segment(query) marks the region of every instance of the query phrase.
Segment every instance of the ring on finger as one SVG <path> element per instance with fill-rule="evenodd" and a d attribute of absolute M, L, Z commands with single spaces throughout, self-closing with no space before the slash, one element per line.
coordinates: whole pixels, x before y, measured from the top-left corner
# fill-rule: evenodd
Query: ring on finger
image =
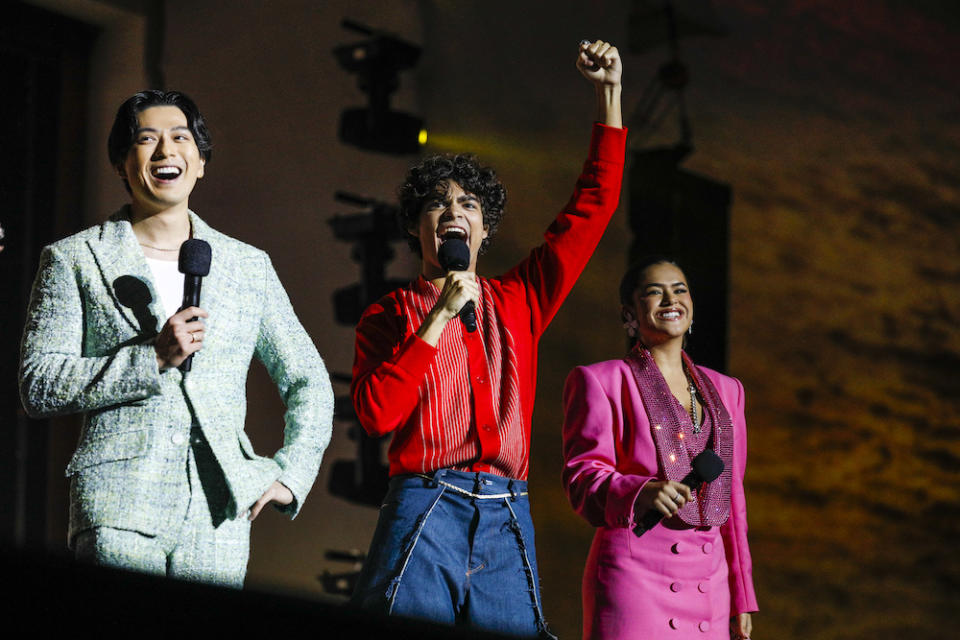
<path fill-rule="evenodd" d="M 191 332 L 191 343 L 193 343 L 197 341 L 196 334 L 195 332 Z"/>

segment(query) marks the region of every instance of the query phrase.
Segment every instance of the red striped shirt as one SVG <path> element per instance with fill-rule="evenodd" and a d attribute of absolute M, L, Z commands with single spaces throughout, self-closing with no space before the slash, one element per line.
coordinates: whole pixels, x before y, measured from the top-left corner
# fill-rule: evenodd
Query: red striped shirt
<path fill-rule="evenodd" d="M 361 424 L 372 435 L 394 434 L 389 450 L 390 474 L 427 472 L 442 468 L 485 472 L 526 480 L 529 466 L 530 427 L 535 393 L 538 340 L 573 286 L 596 247 L 618 203 L 622 177 L 626 130 L 595 124 L 588 157 L 571 200 L 546 231 L 545 242 L 505 275 L 495 278 L 478 277 L 481 291 L 476 333 L 466 332 L 459 321 L 448 322 L 435 349 L 414 334 L 439 297 L 439 289 L 421 277 L 370 306 L 358 323 L 352 389 L 353 402 Z"/>

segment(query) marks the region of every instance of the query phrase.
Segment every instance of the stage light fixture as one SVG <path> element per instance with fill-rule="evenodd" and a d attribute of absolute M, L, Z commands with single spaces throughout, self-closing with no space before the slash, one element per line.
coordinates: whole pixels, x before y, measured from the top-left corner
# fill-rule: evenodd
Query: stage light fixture
<path fill-rule="evenodd" d="M 346 28 L 371 37 L 367 40 L 334 48 L 333 53 L 342 68 L 358 77 L 358 86 L 368 97 L 368 106 L 347 108 L 340 114 L 339 137 L 342 142 L 370 151 L 395 154 L 416 154 L 428 137 L 422 118 L 390 108 L 390 96 L 399 86 L 399 71 L 415 67 L 422 49 L 393 35 L 345 19 L 341 24 Z"/>
<path fill-rule="evenodd" d="M 368 151 L 396 154 L 411 154 L 418 153 L 421 146 L 426 143 L 427 133 L 422 119 L 406 113 L 390 110 L 378 113 L 370 108 L 350 108 L 343 111 L 340 116 L 339 135 L 341 141 Z"/>

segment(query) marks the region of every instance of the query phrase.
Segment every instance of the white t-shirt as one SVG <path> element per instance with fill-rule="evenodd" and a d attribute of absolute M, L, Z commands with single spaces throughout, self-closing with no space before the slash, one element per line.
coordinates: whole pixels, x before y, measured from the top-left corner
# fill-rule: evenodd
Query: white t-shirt
<path fill-rule="evenodd" d="M 163 303 L 166 314 L 164 321 L 177 312 L 181 305 L 183 298 L 184 274 L 178 271 L 178 260 L 169 261 L 150 258 L 145 258 L 153 274 L 153 284 Z"/>

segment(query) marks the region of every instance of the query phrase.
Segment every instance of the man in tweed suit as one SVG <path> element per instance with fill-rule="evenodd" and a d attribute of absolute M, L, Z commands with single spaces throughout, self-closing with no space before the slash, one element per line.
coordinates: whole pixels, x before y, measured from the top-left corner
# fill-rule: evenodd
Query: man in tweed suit
<path fill-rule="evenodd" d="M 80 412 L 84 417 L 79 445 L 65 472 L 71 478 L 69 543 L 78 559 L 187 579 L 241 587 L 248 561 L 250 521 L 270 502 L 294 518 L 312 485 L 331 433 L 333 399 L 329 379 L 319 354 L 296 317 L 267 254 L 213 230 L 188 208 L 188 198 L 210 158 L 210 134 L 192 100 L 178 92 L 144 91 L 133 96 L 120 107 L 108 143 L 110 156 L 132 200 L 103 223 L 48 246 L 43 252 L 28 311 L 21 352 L 20 385 L 24 407 L 34 418 Z M 244 430 L 246 376 L 253 356 L 262 361 L 286 403 L 284 446 L 271 457 L 257 456 Z M 205 240 L 212 248 L 211 268 L 202 285 L 202 306 L 178 311 L 184 280 L 175 263 L 180 245 L 190 237 Z M 192 371 L 177 369 L 193 353 Z"/>

